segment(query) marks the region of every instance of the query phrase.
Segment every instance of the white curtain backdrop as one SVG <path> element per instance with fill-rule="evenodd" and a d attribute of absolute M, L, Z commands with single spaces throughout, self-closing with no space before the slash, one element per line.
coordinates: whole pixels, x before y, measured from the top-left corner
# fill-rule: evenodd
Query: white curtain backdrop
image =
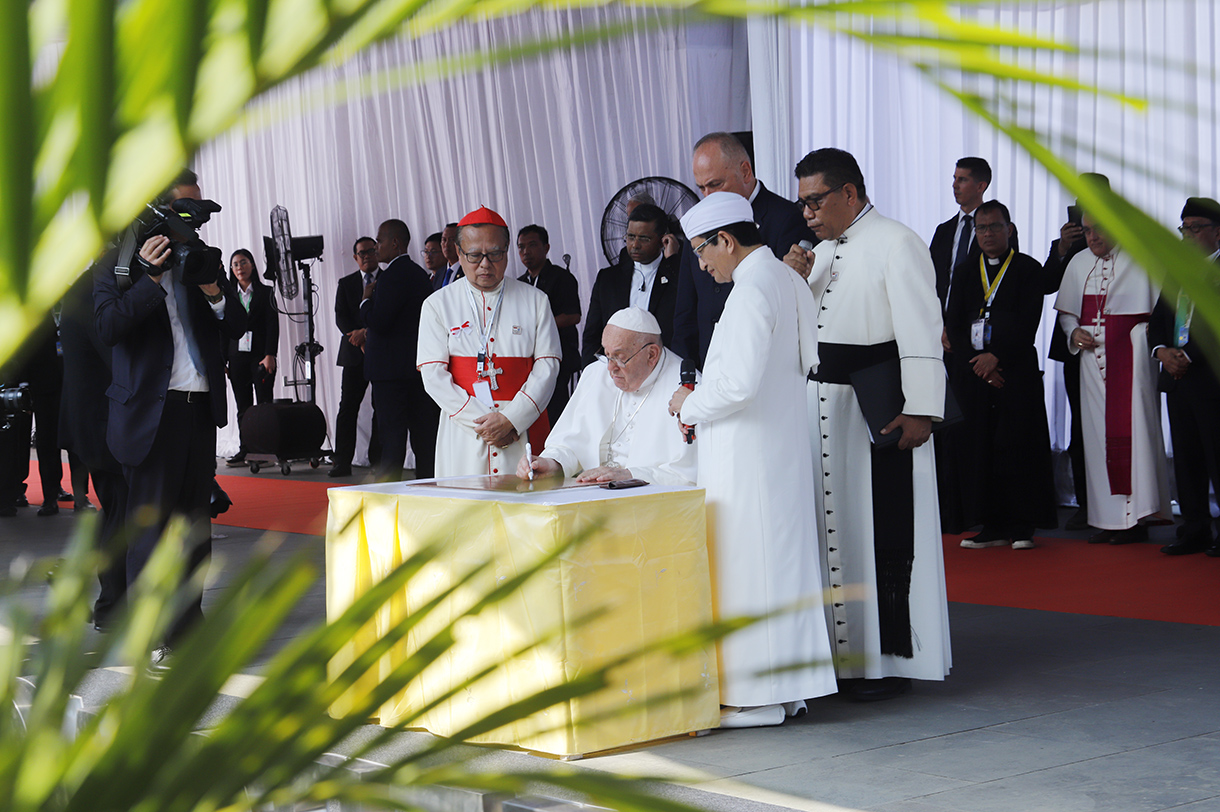
<path fill-rule="evenodd" d="M 328 244 L 315 270 L 318 340 L 327 348 L 319 360 L 319 402 L 331 425 L 339 402 L 333 305 L 336 280 L 353 269 L 350 244 L 391 216 L 407 221 L 418 253 L 426 236 L 482 203 L 499 210 L 514 229 L 535 221 L 550 229 L 553 261 L 568 252 L 585 301 L 603 258 L 597 235 L 602 211 L 612 194 L 634 178 L 662 174 L 691 185 L 689 151 L 697 137 L 712 130 L 754 130 L 757 174 L 780 195 L 794 195 L 793 164 L 810 149 L 837 145 L 857 155 L 876 206 L 926 237 L 954 211 L 950 183 L 956 158 L 972 154 L 987 158 L 996 174 L 988 194 L 1007 203 L 1020 229 L 1021 248 L 1042 261 L 1063 220 L 1070 197 L 1011 142 L 964 112 L 952 99 L 903 62 L 840 35 L 770 20 L 659 29 L 657 11 L 636 6 L 544 12 L 458 27 L 421 40 L 400 39 L 366 52 L 345 67 L 313 71 L 261 101 L 252 122 L 208 146 L 196 162 L 204 192 L 226 206 L 203 235 L 226 252 L 249 246 L 259 258 L 269 210 L 278 203 L 289 207 L 295 235 L 323 234 Z M 1211 0 L 1115 0 L 1089 3 L 1048 2 L 962 10 L 980 20 L 1077 44 L 1096 56 L 1039 56 L 1038 67 L 1123 92 L 1163 98 L 1170 104 L 1142 110 L 1062 90 L 1023 91 L 1018 99 L 1027 124 L 1051 128 L 1057 149 L 1083 171 L 1101 171 L 1123 193 L 1171 226 L 1186 196 L 1220 194 L 1216 70 L 1217 10 Z M 427 83 L 367 90 L 363 81 L 406 66 L 546 35 L 558 35 L 590 22 L 629 25 L 633 35 Z M 1054 447 L 1063 448 L 1066 414 L 1058 364 L 1047 363 L 1048 401 Z M 279 354 L 284 369 L 304 336 L 302 325 L 286 323 Z M 222 454 L 237 449 L 233 426 L 219 435 Z M 1039 339 L 1045 351 L 1052 323 L 1048 314 Z M 996 89 L 984 82 L 971 88 L 987 95 Z"/>
<path fill-rule="evenodd" d="M 483 203 L 501 212 L 513 229 L 537 222 L 549 229 L 552 261 L 568 253 L 585 302 L 598 269 L 606 264 L 600 245 L 600 217 L 613 194 L 632 180 L 649 175 L 670 176 L 690 185 L 690 148 L 704 131 L 748 129 L 750 109 L 742 26 L 724 22 L 683 28 L 659 28 L 656 10 L 634 7 L 589 11 L 537 11 L 519 17 L 463 26 L 420 40 L 399 39 L 366 52 L 344 67 L 315 71 L 279 90 L 259 106 L 254 122 L 208 145 L 196 163 L 204 193 L 225 206 L 202 235 L 228 255 L 236 248 L 249 247 L 262 262 L 261 237 L 269 233 L 268 212 L 277 203 L 289 208 L 294 236 L 322 234 L 327 242 L 323 261 L 315 266 L 317 339 L 327 348 L 318 361 L 318 400 L 332 432 L 340 394 L 333 303 L 338 278 L 354 270 L 351 245 L 360 235 L 374 235 L 380 221 L 397 216 L 409 225 L 416 262 L 426 237 Z M 424 84 L 395 84 L 376 93 L 361 89 L 365 79 L 441 57 L 490 49 L 539 36 L 556 36 L 590 23 L 627 24 L 636 34 Z M 304 340 L 304 326 L 284 319 L 279 360 L 287 371 L 294 347 Z M 217 439 L 220 454 L 237 450 L 237 428 L 231 424 Z M 356 461 L 363 462 L 370 406 L 366 399 Z M 508 273 L 523 273 L 514 253 Z M 300 312 L 301 299 L 282 306 Z M 286 396 L 280 373 L 276 396 Z"/>

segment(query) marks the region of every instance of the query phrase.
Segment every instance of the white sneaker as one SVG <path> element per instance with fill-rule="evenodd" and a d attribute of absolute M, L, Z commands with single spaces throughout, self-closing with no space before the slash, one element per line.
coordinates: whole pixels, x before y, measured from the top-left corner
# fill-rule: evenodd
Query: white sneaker
<path fill-rule="evenodd" d="M 1012 549 L 1017 550 L 1032 549 L 1036 546 L 1033 541 L 1029 539 L 1019 539 L 1012 542 Z"/>
<path fill-rule="evenodd" d="M 752 707 L 723 707 L 721 713 L 720 728 L 744 728 L 782 725 L 786 717 L 784 706 L 778 704 Z"/>
<path fill-rule="evenodd" d="M 797 701 L 781 703 L 787 718 L 799 718 L 805 716 L 808 710 L 805 700 L 795 700 Z"/>
<path fill-rule="evenodd" d="M 960 546 L 967 549 L 979 549 L 1002 546 L 1006 546 L 1010 544 L 1009 539 L 994 539 L 974 542 L 973 538 L 968 538 L 961 541 Z"/>

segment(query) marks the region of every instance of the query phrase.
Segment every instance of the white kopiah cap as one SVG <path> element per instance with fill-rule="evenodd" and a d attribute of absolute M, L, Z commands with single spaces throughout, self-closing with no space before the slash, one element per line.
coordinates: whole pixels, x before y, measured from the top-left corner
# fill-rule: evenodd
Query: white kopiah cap
<path fill-rule="evenodd" d="M 607 326 L 615 326 L 629 331 L 652 335 L 658 335 L 662 332 L 659 323 L 653 314 L 646 310 L 638 307 L 629 307 L 616 311 L 607 322 Z"/>
<path fill-rule="evenodd" d="M 751 204 L 747 199 L 738 194 L 730 192 L 714 192 L 706 197 L 689 210 L 681 217 L 681 225 L 688 239 L 698 236 L 730 224 L 745 222 L 754 222 L 754 216 Z"/>

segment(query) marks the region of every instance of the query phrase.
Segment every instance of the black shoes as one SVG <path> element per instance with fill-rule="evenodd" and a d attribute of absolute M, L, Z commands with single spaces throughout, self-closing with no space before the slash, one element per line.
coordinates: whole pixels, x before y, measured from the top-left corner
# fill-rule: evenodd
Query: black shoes
<path fill-rule="evenodd" d="M 1177 541 L 1161 547 L 1161 552 L 1167 555 L 1185 555 L 1208 551 L 1215 546 L 1209 527 L 1200 526 L 1180 525 L 1176 531 Z"/>
<path fill-rule="evenodd" d="M 1087 508 L 1081 507 L 1068 519 L 1064 526 L 1066 531 L 1081 531 L 1089 528 L 1087 513 Z"/>
<path fill-rule="evenodd" d="M 226 467 L 243 467 L 247 465 L 246 458 L 246 452 L 243 449 L 226 461 Z"/>
<path fill-rule="evenodd" d="M 1112 545 L 1121 545 L 1145 542 L 1148 540 L 1148 530 L 1146 525 L 1138 524 L 1133 527 L 1118 531 L 1115 531 L 1113 536 L 1109 542 Z"/>
<path fill-rule="evenodd" d="M 59 510 L 58 505 L 54 502 L 46 502 L 37 510 L 37 515 L 41 517 L 49 516 L 58 514 Z"/>
<path fill-rule="evenodd" d="M 343 465 L 335 464 L 328 472 L 328 477 L 346 477 L 352 475 L 352 469 L 350 465 Z"/>
<path fill-rule="evenodd" d="M 1107 530 L 1101 530 L 1088 538 L 1087 543 L 1090 544 L 1097 544 L 1110 543 L 1115 536 L 1117 531 Z"/>
<path fill-rule="evenodd" d="M 910 691 L 912 686 L 910 678 L 894 677 L 886 677 L 878 679 L 839 679 L 838 684 L 839 692 L 854 701 L 861 702 L 881 701 L 895 698 Z"/>

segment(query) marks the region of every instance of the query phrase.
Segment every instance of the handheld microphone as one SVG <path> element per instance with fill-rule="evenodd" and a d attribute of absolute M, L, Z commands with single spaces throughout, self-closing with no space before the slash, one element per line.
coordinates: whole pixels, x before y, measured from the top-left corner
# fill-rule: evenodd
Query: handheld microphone
<path fill-rule="evenodd" d="M 801 240 L 797 245 L 807 252 L 813 250 L 814 246 L 812 242 L 806 239 L 807 240 Z"/>
<path fill-rule="evenodd" d="M 684 359 L 681 366 L 680 379 L 680 385 L 692 391 L 695 387 L 696 381 L 696 366 L 694 361 L 690 359 Z M 695 426 L 685 424 L 680 422 L 681 429 L 687 444 L 692 444 L 696 437 Z"/>
<path fill-rule="evenodd" d="M 570 267 L 571 255 L 568 253 L 564 253 L 562 257 L 566 269 L 570 272 Z"/>

